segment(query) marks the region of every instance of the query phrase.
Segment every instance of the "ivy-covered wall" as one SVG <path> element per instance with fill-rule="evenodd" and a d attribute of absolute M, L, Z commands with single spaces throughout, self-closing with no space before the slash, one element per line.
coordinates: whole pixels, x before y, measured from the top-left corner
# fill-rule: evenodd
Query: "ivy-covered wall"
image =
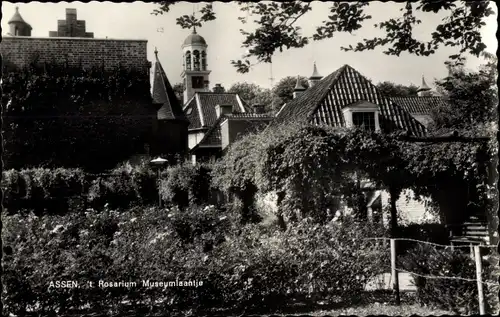
<path fill-rule="evenodd" d="M 91 170 L 101 170 L 109 168 L 137 153 L 143 153 L 145 144 L 151 143 L 156 112 L 151 100 L 149 76 L 145 76 L 142 69 L 116 68 L 110 71 L 99 67 L 87 68 L 69 66 L 63 63 L 43 63 L 33 60 L 29 67 L 19 68 L 8 60 L 4 63 L 2 104 L 4 105 L 4 161 L 6 168 L 49 167 L 80 167 Z"/>

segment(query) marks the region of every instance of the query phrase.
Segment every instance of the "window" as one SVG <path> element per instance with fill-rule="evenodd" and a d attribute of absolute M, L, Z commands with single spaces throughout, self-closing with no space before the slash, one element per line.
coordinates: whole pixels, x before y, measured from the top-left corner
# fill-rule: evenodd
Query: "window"
<path fill-rule="evenodd" d="M 185 57 L 186 70 L 191 70 L 191 55 L 190 51 L 187 51 Z"/>
<path fill-rule="evenodd" d="M 192 88 L 199 89 L 204 88 L 204 80 L 202 76 L 193 76 L 192 79 Z"/>
<path fill-rule="evenodd" d="M 191 114 L 193 109 L 191 107 L 187 109 L 186 114 L 189 115 Z"/>
<path fill-rule="evenodd" d="M 195 71 L 199 71 L 200 69 L 200 55 L 198 50 L 194 50 L 196 51 L 193 51 L 193 68 Z"/>
<path fill-rule="evenodd" d="M 202 69 L 204 72 L 207 68 L 206 61 L 206 52 L 204 51 L 202 51 L 201 55 L 201 59 Z"/>
<path fill-rule="evenodd" d="M 354 126 L 357 127 L 370 131 L 374 131 L 376 130 L 375 117 L 375 113 L 373 112 L 355 112 L 353 113 L 352 114 L 352 121 Z"/>

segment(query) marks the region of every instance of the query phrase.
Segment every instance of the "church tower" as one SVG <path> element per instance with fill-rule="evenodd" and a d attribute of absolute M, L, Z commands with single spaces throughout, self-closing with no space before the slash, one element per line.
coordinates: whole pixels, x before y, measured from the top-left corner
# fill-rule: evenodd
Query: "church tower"
<path fill-rule="evenodd" d="M 195 94 L 197 92 L 209 92 L 209 75 L 211 71 L 207 69 L 207 46 L 205 39 L 196 33 L 196 28 L 193 28 L 193 32 L 185 40 L 182 46 L 183 54 L 183 70 L 181 74 L 185 86 L 184 95 L 184 102 L 188 102 Z"/>

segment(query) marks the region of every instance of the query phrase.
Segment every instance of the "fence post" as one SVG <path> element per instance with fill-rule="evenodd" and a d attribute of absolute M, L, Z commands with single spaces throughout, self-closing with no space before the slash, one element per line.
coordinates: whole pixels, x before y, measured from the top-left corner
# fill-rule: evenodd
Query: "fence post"
<path fill-rule="evenodd" d="M 480 250 L 480 246 L 474 246 L 475 259 L 476 265 L 476 276 L 478 292 L 479 308 L 479 314 L 484 316 L 485 312 L 485 308 L 484 297 L 482 279 L 482 262 Z"/>
<path fill-rule="evenodd" d="M 391 258 L 391 278 L 393 282 L 393 286 L 392 287 L 396 297 L 396 305 L 400 305 L 399 281 L 398 274 L 398 273 L 396 269 L 396 240 L 391 238 L 390 242 Z"/>

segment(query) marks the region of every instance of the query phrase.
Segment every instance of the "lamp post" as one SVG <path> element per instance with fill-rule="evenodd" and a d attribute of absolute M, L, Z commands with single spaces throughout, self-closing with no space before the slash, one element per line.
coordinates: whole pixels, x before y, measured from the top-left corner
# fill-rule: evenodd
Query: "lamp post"
<path fill-rule="evenodd" d="M 161 186 L 160 179 L 161 173 L 160 175 L 161 169 L 161 168 L 167 161 L 166 159 L 159 157 L 156 158 L 150 161 L 150 163 L 153 167 L 157 168 L 158 178 L 158 188 L 159 202 L 159 206 L 160 208 L 162 204 L 161 193 Z"/>

